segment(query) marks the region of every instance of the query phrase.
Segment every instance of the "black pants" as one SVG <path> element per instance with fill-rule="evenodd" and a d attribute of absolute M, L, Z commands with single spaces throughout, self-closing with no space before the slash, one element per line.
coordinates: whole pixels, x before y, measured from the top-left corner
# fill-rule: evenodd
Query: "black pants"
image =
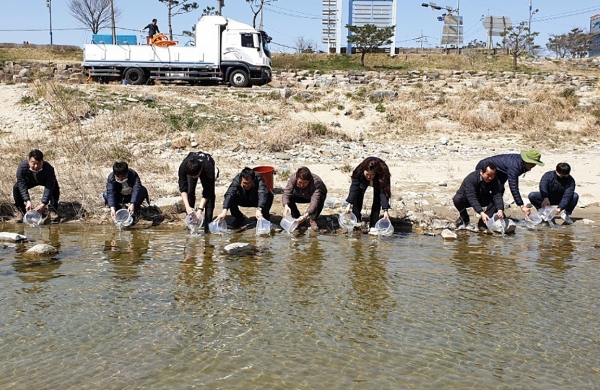
<path fill-rule="evenodd" d="M 306 204 L 311 201 L 304 198 L 292 196 L 290 197 L 288 206 L 291 211 L 291 216 L 294 218 L 300 218 L 300 211 L 298 210 L 297 203 Z M 309 214 L 309 218 L 316 221 L 321 213 L 324 206 L 324 203 L 326 198 L 326 194 L 322 194 L 320 195 L 316 211 L 314 214 Z"/>
<path fill-rule="evenodd" d="M 139 209 L 144 200 L 146 200 L 149 206 L 150 202 L 149 197 L 147 189 L 142 185 L 140 191 L 140 196 L 138 197 L 138 201 L 134 204 L 136 209 Z M 121 206 L 124 204 L 131 202 L 131 195 L 123 195 L 120 193 L 115 193 L 115 200 L 117 204 Z M 105 201 L 105 204 L 108 204 L 108 199 L 106 190 L 103 193 L 103 197 Z"/>
<path fill-rule="evenodd" d="M 465 225 L 470 221 L 469 215 L 467 211 L 468 208 L 472 207 L 465 195 L 460 194 L 456 194 L 453 199 L 453 203 L 458 210 L 461 218 Z M 486 214 L 491 218 L 498 210 L 492 198 L 482 197 L 483 198 L 478 198 L 478 200 L 484 209 Z"/>
<path fill-rule="evenodd" d="M 229 209 L 232 216 L 236 219 L 242 219 L 244 216 L 238 207 L 258 207 L 258 201 L 250 201 L 240 196 L 235 196 L 231 198 L 229 205 Z M 268 192 L 266 204 L 261 209 L 262 214 L 265 219 L 268 220 L 270 219 L 270 210 L 274 199 L 274 195 L 270 192 Z"/>
<path fill-rule="evenodd" d="M 370 217 L 369 224 L 370 227 L 374 227 L 379 218 L 380 213 L 381 209 L 381 192 L 379 189 L 373 188 L 373 200 Z M 352 209 L 352 213 L 356 216 L 358 222 L 361 222 L 362 218 L 361 214 L 364 197 L 365 192 L 360 192 L 360 190 L 356 196 Z"/>
<path fill-rule="evenodd" d="M 213 218 L 214 210 L 215 206 L 216 196 L 212 195 L 214 196 L 207 198 L 208 201 L 205 206 L 204 216 L 204 220 L 207 221 L 204 225 L 206 230 L 208 231 L 208 223 L 212 222 Z M 193 178 L 189 175 L 187 176 L 188 184 L 188 202 L 191 208 L 195 208 L 196 192 L 196 187 L 198 182 L 198 178 Z M 214 188 L 213 193 L 214 195 Z"/>
<path fill-rule="evenodd" d="M 528 196 L 531 203 L 536 209 L 540 209 L 543 201 L 540 192 L 531 192 Z M 578 203 L 579 197 L 577 193 L 574 193 L 572 198 L 565 208 L 565 211 L 570 215 L 573 211 Z M 550 194 L 549 200 L 551 205 L 558 205 L 562 200 L 562 194 Z"/>
<path fill-rule="evenodd" d="M 25 202 L 22 196 L 17 183 L 13 187 L 13 196 L 15 203 L 16 208 L 24 214 L 26 210 Z M 60 189 L 58 183 L 55 183 L 54 189 L 51 195 L 49 200 L 49 204 L 50 210 L 57 212 L 58 208 L 58 204 L 60 196 Z M 28 185 L 28 190 L 37 186 L 36 185 L 29 187 Z"/>

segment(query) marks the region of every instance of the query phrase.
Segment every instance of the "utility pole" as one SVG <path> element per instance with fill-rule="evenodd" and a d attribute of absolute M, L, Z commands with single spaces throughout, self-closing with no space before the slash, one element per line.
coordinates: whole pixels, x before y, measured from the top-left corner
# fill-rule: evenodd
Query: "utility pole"
<path fill-rule="evenodd" d="M 529 9 L 529 19 L 528 24 L 529 32 L 531 33 L 532 14 L 532 1 L 530 0 L 528 1 Z"/>
<path fill-rule="evenodd" d="M 217 5 L 218 15 L 222 15 L 222 8 L 225 6 L 224 1 L 225 0 L 217 0 Z"/>
<path fill-rule="evenodd" d="M 49 27 L 50 41 L 50 45 L 53 46 L 52 24 L 52 15 L 51 0 L 46 0 L 46 6 L 48 7 L 49 11 Z"/>
<path fill-rule="evenodd" d="M 460 37 L 461 39 L 460 30 L 460 11 L 459 13 L 460 5 L 460 0 L 457 0 L 456 14 L 457 20 L 457 54 L 460 54 Z"/>
<path fill-rule="evenodd" d="M 263 31 L 264 30 L 263 25 L 263 14 L 264 4 L 264 0 L 261 0 L 260 16 L 259 31 Z"/>
<path fill-rule="evenodd" d="M 112 35 L 112 44 L 115 45 L 117 44 L 116 29 L 115 17 L 114 6 L 114 0 L 110 0 L 111 11 L 111 15 Z"/>

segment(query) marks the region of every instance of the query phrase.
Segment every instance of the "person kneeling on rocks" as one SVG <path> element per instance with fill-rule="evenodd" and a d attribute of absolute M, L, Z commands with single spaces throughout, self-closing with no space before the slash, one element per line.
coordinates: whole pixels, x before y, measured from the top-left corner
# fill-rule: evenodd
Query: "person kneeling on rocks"
<path fill-rule="evenodd" d="M 570 217 L 578 202 L 580 196 L 575 192 L 576 184 L 574 179 L 570 174 L 571 168 L 568 163 L 558 163 L 555 171 L 548 171 L 542 177 L 539 186 L 540 192 L 533 192 L 528 195 L 530 202 L 538 209 L 555 204 L 558 205 L 555 213 L 561 217 L 566 225 L 574 223 Z"/>
<path fill-rule="evenodd" d="M 383 209 L 383 218 L 389 219 L 389 214 L 391 194 L 391 174 L 387 165 L 382 159 L 375 157 L 368 157 L 359 164 L 354 170 L 351 176 L 351 184 L 346 202 L 348 202 L 346 209 L 346 213 L 352 212 L 360 223 L 362 219 L 361 213 L 365 194 L 369 186 L 373 188 L 373 199 L 369 221 L 370 233 L 376 233 L 375 226 L 379 218 L 380 210 Z"/>
<path fill-rule="evenodd" d="M 135 210 L 139 210 L 143 201 L 145 200 L 150 203 L 147 189 L 141 183 L 139 176 L 134 170 L 129 168 L 127 162 L 115 162 L 113 165 L 113 172 L 108 176 L 106 184 L 106 189 L 103 194 L 104 202 L 111 208 L 111 217 L 115 219 L 116 211 L 129 202 L 128 210 L 129 214 L 133 216 Z"/>
<path fill-rule="evenodd" d="M 496 213 L 500 219 L 504 219 L 504 206 L 500 182 L 496 177 L 497 168 L 495 164 L 491 162 L 486 162 L 481 169 L 476 170 L 468 175 L 463 181 L 459 189 L 453 199 L 453 203 L 460 213 L 460 217 L 456 220 L 455 224 L 457 228 L 463 225 L 467 226 L 470 221 L 469 215 L 467 209 L 472 207 L 481 218 L 479 223 L 480 227 L 484 227 L 488 220 Z M 483 206 L 487 207 L 484 212 Z"/>
<path fill-rule="evenodd" d="M 18 211 L 15 217 L 16 222 L 23 222 L 23 216 L 27 211 L 34 210 L 42 214 L 49 205 L 51 222 L 56 223 L 60 222 L 60 217 L 57 212 L 60 193 L 60 189 L 55 174 L 54 168 L 43 159 L 44 155 L 40 150 L 32 149 L 28 156 L 28 160 L 23 161 L 19 166 L 16 173 L 17 181 L 13 188 L 13 197 Z M 39 185 L 44 186 L 44 190 L 40 205 L 36 207 L 33 206 L 28 190 Z"/>
<path fill-rule="evenodd" d="M 290 211 L 292 218 L 297 218 L 299 224 L 303 223 L 306 219 L 310 218 L 310 225 L 312 230 L 318 231 L 317 220 L 324 206 L 325 200 L 327 196 L 327 189 L 320 177 L 314 174 L 306 167 L 300 167 L 289 179 L 282 197 L 282 203 L 286 211 Z M 305 213 L 301 217 L 296 203 L 310 203 Z"/>
<path fill-rule="evenodd" d="M 263 177 L 255 172 L 250 168 L 246 167 L 234 178 L 225 195 L 222 212 L 214 219 L 224 220 L 229 209 L 232 215 L 235 219 L 231 226 L 234 228 L 239 228 L 245 224 L 245 217 L 239 209 L 239 207 L 256 207 L 256 218 L 270 220 L 270 210 L 273 203 L 274 196 L 269 190 Z"/>

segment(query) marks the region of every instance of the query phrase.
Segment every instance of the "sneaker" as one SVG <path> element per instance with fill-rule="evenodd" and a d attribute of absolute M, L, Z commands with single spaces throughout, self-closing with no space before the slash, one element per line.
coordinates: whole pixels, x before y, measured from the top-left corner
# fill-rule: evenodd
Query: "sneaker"
<path fill-rule="evenodd" d="M 459 228 L 461 226 L 467 226 L 469 224 L 470 220 L 468 219 L 469 218 L 465 219 L 459 217 L 455 222 L 456 229 L 457 228 Z"/>
<path fill-rule="evenodd" d="M 14 218 L 16 223 L 22 223 L 23 221 L 24 214 L 22 212 L 18 211 L 15 215 L 15 217 Z"/>
<path fill-rule="evenodd" d="M 573 224 L 573 220 L 571 219 L 569 213 L 568 215 L 564 209 L 562 212 L 561 210 L 560 216 L 563 220 L 565 225 L 566 224 L 569 225 L 569 224 Z"/>
<path fill-rule="evenodd" d="M 319 231 L 319 229 L 318 225 L 316 221 L 311 219 L 310 222 L 310 228 L 314 231 Z"/>
<path fill-rule="evenodd" d="M 368 234 L 371 235 L 379 235 L 379 230 L 374 227 L 373 227 L 369 229 Z"/>
<path fill-rule="evenodd" d="M 243 217 L 239 218 L 235 218 L 235 219 L 231 225 L 231 227 L 235 228 L 239 228 L 245 225 L 245 218 Z"/>
<path fill-rule="evenodd" d="M 60 216 L 55 211 L 51 211 L 50 214 L 51 223 L 55 224 L 60 222 Z"/>

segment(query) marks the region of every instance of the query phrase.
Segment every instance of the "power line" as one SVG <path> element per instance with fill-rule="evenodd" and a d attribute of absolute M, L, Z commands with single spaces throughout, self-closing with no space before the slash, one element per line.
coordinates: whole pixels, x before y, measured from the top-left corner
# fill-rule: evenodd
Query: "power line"
<path fill-rule="evenodd" d="M 304 19 L 316 19 L 320 20 L 323 18 L 320 16 L 304 16 L 291 14 L 274 10 L 270 9 L 267 8 L 266 11 L 269 12 L 281 15 L 299 18 Z"/>
<path fill-rule="evenodd" d="M 280 10 L 296 13 L 302 15 L 304 15 L 309 16 L 321 19 L 322 17 L 322 16 L 311 14 L 306 13 L 289 9 L 284 8 L 280 7 L 270 4 L 265 4 L 265 5 L 268 9 L 269 7 L 276 8 Z"/>

